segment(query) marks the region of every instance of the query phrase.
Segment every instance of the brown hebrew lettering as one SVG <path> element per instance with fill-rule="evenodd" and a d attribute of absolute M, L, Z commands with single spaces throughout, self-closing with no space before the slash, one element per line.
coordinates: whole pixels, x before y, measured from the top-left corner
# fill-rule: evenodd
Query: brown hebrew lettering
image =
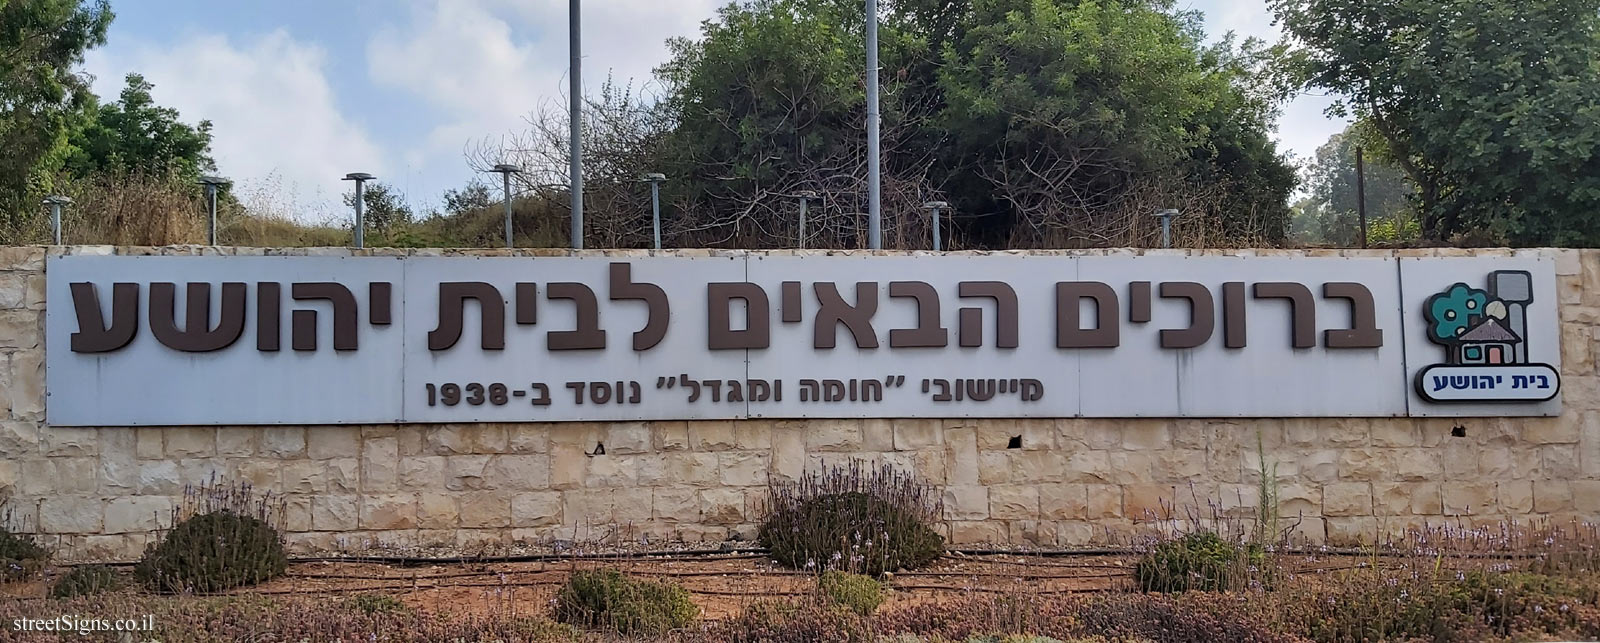
<path fill-rule="evenodd" d="M 726 398 L 728 402 L 745 402 L 744 395 L 740 380 L 729 380 L 726 382 L 728 389 Z"/>
<path fill-rule="evenodd" d="M 1162 348 L 1186 349 L 1198 347 L 1206 343 L 1213 334 L 1216 314 L 1214 301 L 1210 291 L 1202 284 L 1191 282 L 1163 282 L 1160 286 L 1160 297 L 1165 298 L 1180 298 L 1189 300 L 1191 307 L 1191 325 L 1185 329 L 1165 329 L 1160 331 L 1160 339 Z"/>
<path fill-rule="evenodd" d="M 575 329 L 570 331 L 551 331 L 547 333 L 548 350 L 597 350 L 605 348 L 606 332 L 599 327 L 599 314 L 596 296 L 589 287 L 581 283 L 558 282 L 547 284 L 546 297 L 551 300 L 562 299 L 573 301 L 577 309 Z"/>
<path fill-rule="evenodd" d="M 538 395 L 532 400 L 532 404 L 536 406 L 548 406 L 552 403 L 549 394 L 549 386 L 543 383 L 534 383 L 531 388 L 538 392 Z"/>
<path fill-rule="evenodd" d="M 1226 348 L 1245 348 L 1247 340 L 1247 325 L 1245 301 L 1245 284 L 1241 282 L 1228 282 L 1223 284 L 1223 320 L 1225 343 Z M 1259 284 L 1256 293 L 1260 296 Z"/>
<path fill-rule="evenodd" d="M 967 379 L 965 385 L 965 390 L 968 398 L 975 401 L 987 401 L 992 399 L 996 393 L 997 381 L 993 379 Z"/>
<path fill-rule="evenodd" d="M 1351 300 L 1352 329 L 1325 331 L 1324 342 L 1327 348 L 1340 349 L 1380 348 L 1383 344 L 1383 331 L 1377 327 L 1376 321 L 1375 302 L 1369 289 L 1361 283 L 1340 282 L 1324 283 L 1323 298 Z"/>
<path fill-rule="evenodd" d="M 139 285 L 135 283 L 114 283 L 112 289 L 111 322 L 108 326 L 102 314 L 95 284 L 86 282 L 69 284 L 79 329 L 71 335 L 71 351 L 82 353 L 99 353 L 116 351 L 131 343 L 137 332 L 138 322 Z"/>
<path fill-rule="evenodd" d="M 519 325 L 533 325 L 537 323 L 537 283 L 520 282 L 515 284 L 514 290 L 516 299 L 515 306 L 515 322 Z"/>
<path fill-rule="evenodd" d="M 609 268 L 610 283 L 609 296 L 611 301 L 626 300 L 640 300 L 646 303 L 648 310 L 647 322 L 644 328 L 633 334 L 633 350 L 638 351 L 645 351 L 659 344 L 665 336 L 668 329 L 670 314 L 670 302 L 664 290 L 655 284 L 644 282 L 633 282 L 631 274 L 631 264 L 624 262 L 612 262 Z"/>
<path fill-rule="evenodd" d="M 176 324 L 176 285 L 172 283 L 151 283 L 149 321 L 152 332 L 161 343 L 176 350 L 187 352 L 209 352 L 223 349 L 235 342 L 242 334 L 245 319 L 246 287 L 244 283 L 231 282 L 222 284 L 221 314 L 216 328 L 210 326 L 210 299 L 211 285 L 206 283 L 188 283 L 187 288 L 185 326 L 181 331 Z"/>
<path fill-rule="evenodd" d="M 746 385 L 749 395 L 749 401 L 756 402 L 762 402 L 770 400 L 772 397 L 773 391 L 771 383 L 765 380 L 747 380 Z"/>
<path fill-rule="evenodd" d="M 766 292 L 757 284 L 745 282 L 708 283 L 708 349 L 713 350 L 761 349 L 770 346 L 770 304 Z M 731 306 L 733 298 L 745 301 L 746 320 L 745 329 L 736 331 L 731 328 Z"/>
<path fill-rule="evenodd" d="M 940 325 L 939 315 L 940 311 L 938 293 L 930 283 L 914 281 L 898 281 L 889 283 L 889 298 L 913 298 L 917 301 L 918 315 L 918 323 L 916 329 L 891 329 L 889 335 L 891 348 L 945 347 L 948 342 L 948 330 Z"/>
<path fill-rule="evenodd" d="M 858 348 L 878 348 L 878 341 L 870 321 L 876 311 L 878 303 L 876 282 L 857 282 L 854 306 L 845 304 L 835 284 L 830 282 L 818 282 L 813 285 L 821 306 L 814 320 L 814 348 L 835 349 L 836 326 L 842 324 L 849 330 Z"/>
<path fill-rule="evenodd" d="M 1130 282 L 1129 289 L 1129 321 L 1136 323 L 1147 323 L 1151 321 L 1152 291 L 1152 283 L 1147 281 Z"/>
<path fill-rule="evenodd" d="M 801 391 L 801 402 L 814 401 L 821 401 L 821 386 L 819 382 L 813 379 L 803 379 L 800 381 Z"/>
<path fill-rule="evenodd" d="M 882 401 L 883 397 L 883 384 L 876 380 L 860 380 L 860 397 L 862 401 Z"/>
<path fill-rule="evenodd" d="M 794 281 L 784 281 L 781 286 L 781 318 L 784 323 L 797 323 L 802 321 L 802 283 Z"/>
<path fill-rule="evenodd" d="M 327 300 L 332 302 L 333 312 L 333 346 L 336 351 L 352 351 L 358 348 L 357 329 L 358 308 L 354 295 L 343 284 L 328 282 L 313 283 L 296 283 L 291 286 L 291 298 L 297 301 L 316 300 Z M 291 344 L 296 351 L 316 351 L 316 310 L 296 310 L 291 317 Z"/>
<path fill-rule="evenodd" d="M 465 302 L 469 299 L 477 301 L 480 309 L 481 325 L 480 345 L 483 350 L 503 350 L 505 346 L 505 303 L 500 293 L 493 285 L 482 282 L 441 282 L 439 286 L 439 313 L 437 327 L 428 334 L 429 351 L 447 351 L 459 342 L 463 331 Z"/>
<path fill-rule="evenodd" d="M 1292 344 L 1296 349 L 1312 348 L 1316 347 L 1316 322 L 1315 301 L 1309 288 L 1302 284 L 1290 282 L 1265 282 L 1254 284 L 1254 297 L 1258 299 L 1274 298 L 1289 299 L 1292 335 Z"/>
<path fill-rule="evenodd" d="M 831 379 L 827 379 L 822 382 L 823 390 L 823 401 L 828 402 L 838 402 L 844 400 L 846 392 L 845 383 L 839 380 Z"/>
<path fill-rule="evenodd" d="M 1019 384 L 1021 399 L 1028 402 L 1035 401 L 1042 399 L 1044 392 L 1043 384 L 1039 381 L 1034 379 L 1022 379 Z"/>
<path fill-rule="evenodd" d="M 1118 319 L 1118 299 L 1114 290 L 1106 284 L 1098 282 L 1060 282 L 1056 284 L 1057 344 L 1059 348 L 1115 348 L 1120 342 Z M 1097 325 L 1091 329 L 1083 329 L 1079 318 L 1081 302 L 1085 298 L 1095 300 Z"/>
<path fill-rule="evenodd" d="M 691 393 L 687 400 L 690 404 L 699 400 L 701 393 L 701 384 L 697 381 L 692 379 L 686 374 L 680 374 L 678 382 L 679 386 L 686 388 L 693 387 Z"/>
<path fill-rule="evenodd" d="M 388 282 L 374 282 L 369 284 L 369 323 L 373 325 L 390 325 L 392 321 L 392 284 Z"/>
<path fill-rule="evenodd" d="M 258 351 L 275 352 L 281 350 L 281 285 L 276 282 L 258 282 L 257 287 L 257 321 L 256 330 Z"/>
<path fill-rule="evenodd" d="M 996 301 L 996 346 L 1000 348 L 1016 348 L 1018 344 L 1018 300 L 1014 289 L 1004 282 L 992 281 L 959 282 L 957 295 L 961 298 L 990 298 Z M 969 307 L 959 310 L 959 341 L 961 347 L 978 347 L 983 344 L 982 308 Z"/>

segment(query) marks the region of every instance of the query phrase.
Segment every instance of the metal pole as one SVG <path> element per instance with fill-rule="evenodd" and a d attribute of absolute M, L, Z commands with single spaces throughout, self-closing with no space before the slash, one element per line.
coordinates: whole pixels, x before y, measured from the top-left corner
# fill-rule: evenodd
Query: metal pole
<path fill-rule="evenodd" d="M 1357 193 L 1361 248 L 1368 248 L 1368 231 L 1364 185 L 1364 152 L 1362 146 L 1356 146 L 1356 157 Z"/>
<path fill-rule="evenodd" d="M 364 180 L 355 180 L 355 196 L 354 203 L 355 209 L 354 242 L 354 247 L 359 249 L 364 247 Z"/>
<path fill-rule="evenodd" d="M 570 36 L 570 150 L 571 230 L 572 248 L 581 250 L 584 246 L 583 223 L 583 180 L 581 159 L 582 113 L 583 89 L 581 79 L 581 0 L 570 0 Z"/>
<path fill-rule="evenodd" d="M 869 206 L 869 249 L 881 249 L 880 122 L 879 101 L 879 69 L 877 0 L 866 0 L 867 97 L 868 105 L 867 117 Z"/>
<path fill-rule="evenodd" d="M 932 211 L 932 223 L 933 229 L 932 233 L 933 249 L 936 253 L 941 250 L 941 240 L 940 219 L 941 209 L 936 207 Z"/>
<path fill-rule="evenodd" d="M 653 215 L 653 238 L 654 248 L 659 251 L 662 247 L 659 196 L 659 182 L 651 180 Z"/>
<path fill-rule="evenodd" d="M 1171 248 L 1171 237 L 1170 233 L 1171 217 L 1167 216 L 1161 217 L 1162 231 L 1162 248 Z"/>
<path fill-rule="evenodd" d="M 217 246 L 217 187 L 212 184 L 206 184 L 206 189 L 208 204 L 209 223 L 208 230 L 208 245 Z"/>
<path fill-rule="evenodd" d="M 59 202 L 53 201 L 50 203 L 52 211 L 53 245 L 62 245 L 61 209 L 63 205 Z"/>
<path fill-rule="evenodd" d="M 805 249 L 806 245 L 806 223 L 808 203 L 808 197 L 802 196 L 799 203 L 799 224 L 798 249 Z"/>
<path fill-rule="evenodd" d="M 507 248 L 514 248 L 512 218 L 513 212 L 510 188 L 511 190 L 510 181 L 511 172 L 502 172 L 503 180 L 504 222 L 505 243 Z"/>

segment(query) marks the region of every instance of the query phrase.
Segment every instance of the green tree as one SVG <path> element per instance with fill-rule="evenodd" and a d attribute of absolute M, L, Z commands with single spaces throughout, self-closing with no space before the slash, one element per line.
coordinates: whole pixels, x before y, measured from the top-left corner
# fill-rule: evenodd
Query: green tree
<path fill-rule="evenodd" d="M 152 84 L 136 73 L 129 73 L 118 101 L 89 109 L 92 118 L 69 137 L 71 148 L 66 161 L 66 169 L 78 177 L 100 172 L 123 172 L 151 176 L 175 175 L 184 179 L 196 179 L 204 172 L 215 171 L 215 164 L 210 155 L 211 123 L 204 119 L 194 126 L 182 122 L 176 109 L 156 105 L 151 96 Z"/>
<path fill-rule="evenodd" d="M 31 217 L 39 216 L 36 199 L 52 188 L 52 177 L 65 157 L 67 132 L 92 98 L 85 79 L 73 71 L 87 50 L 103 43 L 113 15 L 106 0 L 0 0 L 0 232 L 10 236 Z"/>
<path fill-rule="evenodd" d="M 387 236 L 397 227 L 409 224 L 413 221 L 413 211 L 403 202 L 403 195 L 384 183 L 374 181 L 366 184 L 363 193 L 363 216 L 365 223 L 378 231 L 380 235 Z M 346 207 L 353 207 L 355 202 L 354 193 L 347 193 L 342 197 Z"/>
<path fill-rule="evenodd" d="M 1366 209 L 1369 223 L 1369 241 L 1378 240 L 1377 230 L 1394 230 L 1386 241 L 1405 241 L 1404 236 L 1415 220 L 1407 202 L 1413 190 L 1404 172 L 1385 158 L 1381 140 L 1366 127 L 1358 123 L 1333 136 L 1317 150 L 1315 158 L 1307 168 L 1307 187 L 1310 194 L 1301 214 L 1307 220 L 1301 226 L 1302 240 L 1341 246 L 1360 245 L 1356 159 L 1356 147 L 1364 147 Z"/>
<path fill-rule="evenodd" d="M 1289 38 L 1300 46 L 1297 58 L 1304 83 L 1342 96 L 1334 112 L 1352 114 L 1371 124 L 1417 189 L 1414 197 L 1424 234 L 1432 238 L 1524 245 L 1600 243 L 1600 157 L 1600 0 L 1271 0 L 1270 5 Z"/>

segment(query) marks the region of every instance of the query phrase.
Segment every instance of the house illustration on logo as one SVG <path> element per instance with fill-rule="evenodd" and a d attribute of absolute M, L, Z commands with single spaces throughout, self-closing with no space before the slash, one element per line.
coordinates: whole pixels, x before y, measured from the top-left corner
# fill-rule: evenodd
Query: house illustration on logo
<path fill-rule="evenodd" d="M 1445 349 L 1445 363 L 1424 368 L 1418 373 L 1415 384 L 1420 395 L 1429 401 L 1443 403 L 1496 402 L 1537 402 L 1553 399 L 1559 390 L 1559 375 L 1552 366 L 1529 363 L 1526 315 L 1527 305 L 1532 302 L 1532 275 L 1524 271 L 1497 271 L 1489 274 L 1487 290 L 1480 290 L 1458 282 L 1425 300 L 1424 310 L 1429 340 Z"/>

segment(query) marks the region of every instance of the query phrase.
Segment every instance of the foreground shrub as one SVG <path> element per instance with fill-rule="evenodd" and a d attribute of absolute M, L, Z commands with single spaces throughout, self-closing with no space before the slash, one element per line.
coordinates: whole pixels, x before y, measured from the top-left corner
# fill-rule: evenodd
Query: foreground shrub
<path fill-rule="evenodd" d="M 110 567 L 99 565 L 89 565 L 74 568 L 55 582 L 50 593 L 53 598 L 68 598 L 95 595 L 120 588 L 122 581 L 119 575 Z"/>
<path fill-rule="evenodd" d="M 698 608 L 691 602 L 687 590 L 672 584 L 632 579 L 615 569 L 577 570 L 555 597 L 554 615 L 557 621 L 582 627 L 611 629 L 623 634 L 659 634 L 688 625 L 698 615 Z"/>
<path fill-rule="evenodd" d="M 135 578 L 151 591 L 172 593 L 183 592 L 212 593 L 263 582 L 281 575 L 287 568 L 287 558 L 281 537 L 278 531 L 260 519 L 224 511 L 190 517 L 182 521 L 158 543 L 149 547 L 135 568 Z"/>
<path fill-rule="evenodd" d="M 794 602 L 776 601 L 759 601 L 748 606 L 735 618 L 713 625 L 705 632 L 701 632 L 695 640 L 734 643 L 811 643 L 823 641 L 842 643 L 876 643 L 873 628 L 867 619 L 847 609 L 812 600 Z"/>
<path fill-rule="evenodd" d="M 867 471 L 858 461 L 849 465 L 830 468 L 821 473 L 809 473 L 796 483 L 773 483 L 758 539 L 778 562 L 792 568 L 814 570 L 839 570 L 878 576 L 885 572 L 922 567 L 937 559 L 944 551 L 944 540 L 932 527 L 943 515 L 938 490 L 888 466 Z"/>
<path fill-rule="evenodd" d="M 1240 581 L 1249 577 L 1249 569 L 1265 560 L 1258 547 L 1240 545 L 1226 540 L 1214 532 L 1194 532 L 1175 540 L 1163 542 L 1141 558 L 1136 567 L 1136 577 L 1141 590 L 1159 592 L 1182 592 L 1190 590 L 1215 591 L 1237 588 Z"/>
<path fill-rule="evenodd" d="M 347 605 L 351 608 L 369 614 L 403 611 L 407 609 L 404 603 L 394 597 L 384 594 L 361 594 L 348 598 Z"/>
<path fill-rule="evenodd" d="M 827 571 L 819 577 L 819 588 L 824 596 L 833 604 L 850 610 L 863 616 L 870 616 L 884 602 L 883 587 L 877 580 L 867 576 L 836 571 Z"/>
<path fill-rule="evenodd" d="M 49 552 L 35 542 L 31 536 L 24 534 L 17 534 L 0 527 L 0 567 L 0 581 L 14 581 L 23 580 L 32 576 L 42 569 L 49 557 Z"/>

